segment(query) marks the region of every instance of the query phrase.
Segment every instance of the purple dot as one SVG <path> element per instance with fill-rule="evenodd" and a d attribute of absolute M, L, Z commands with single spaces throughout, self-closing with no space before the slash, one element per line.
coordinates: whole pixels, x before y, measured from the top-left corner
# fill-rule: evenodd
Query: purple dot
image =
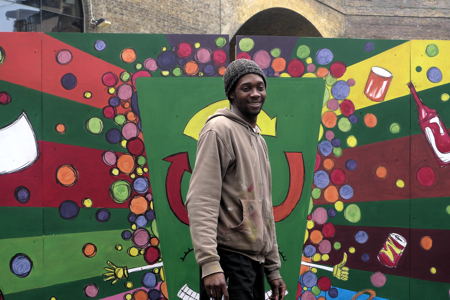
<path fill-rule="evenodd" d="M 15 196 L 16 200 L 23 204 L 27 203 L 29 201 L 30 197 L 30 194 L 29 189 L 23 186 L 20 186 L 15 189 Z"/>
<path fill-rule="evenodd" d="M 370 259 L 370 255 L 366 253 L 365 253 L 361 255 L 361 260 L 364 262 L 368 262 Z"/>
<path fill-rule="evenodd" d="M 148 291 L 148 295 L 150 300 L 157 300 L 161 299 L 161 292 L 159 290 L 155 289 L 150 289 L 152 290 Z"/>
<path fill-rule="evenodd" d="M 332 86 L 331 92 L 334 98 L 339 100 L 343 100 L 347 98 L 350 92 L 350 88 L 347 82 L 342 80 L 338 81 Z"/>
<path fill-rule="evenodd" d="M 155 218 L 155 214 L 153 210 L 148 210 L 145 214 L 146 219 L 150 221 L 154 220 Z"/>
<path fill-rule="evenodd" d="M 357 167 L 357 162 L 355 161 L 356 160 L 350 159 L 346 161 L 345 165 L 348 170 L 352 171 L 356 169 Z"/>
<path fill-rule="evenodd" d="M 358 117 L 355 115 L 353 114 L 348 117 L 349 121 L 353 124 L 356 124 L 358 121 Z"/>
<path fill-rule="evenodd" d="M 341 143 L 340 139 L 339 138 L 336 138 L 332 139 L 331 143 L 333 147 L 340 147 Z"/>
<path fill-rule="evenodd" d="M 136 221 L 135 222 L 137 227 L 140 228 L 145 227 L 147 225 L 148 221 L 144 215 L 139 215 L 136 219 Z"/>
<path fill-rule="evenodd" d="M 366 52 L 370 52 L 374 50 L 375 48 L 375 44 L 372 42 L 368 42 L 364 45 L 364 49 Z"/>
<path fill-rule="evenodd" d="M 353 188 L 349 185 L 344 185 L 340 187 L 339 192 L 340 196 L 344 199 L 347 200 L 352 198 L 354 194 Z"/>
<path fill-rule="evenodd" d="M 130 223 L 134 223 L 136 221 L 137 215 L 133 213 L 130 213 L 128 216 L 128 220 Z"/>
<path fill-rule="evenodd" d="M 326 48 L 325 48 L 318 50 L 316 54 L 316 62 L 320 65 L 326 65 L 333 61 L 334 56 L 331 50 Z"/>
<path fill-rule="evenodd" d="M 77 79 L 75 75 L 71 73 L 67 73 L 61 77 L 61 84 L 65 90 L 71 90 L 75 88 L 77 84 Z"/>
<path fill-rule="evenodd" d="M 306 286 L 307 288 L 311 288 L 317 284 L 317 275 L 311 271 L 306 271 L 302 276 L 302 280 L 303 286 Z"/>
<path fill-rule="evenodd" d="M 117 144 L 121 139 L 121 134 L 120 130 L 116 129 L 117 128 L 112 128 L 106 132 L 106 139 L 109 143 L 113 144 Z"/>
<path fill-rule="evenodd" d="M 177 57 L 175 53 L 171 51 L 165 51 L 160 54 L 157 59 L 157 63 L 161 70 L 170 70 L 174 69 L 177 65 Z"/>
<path fill-rule="evenodd" d="M 338 109 L 339 107 L 339 101 L 336 99 L 331 99 L 327 102 L 327 106 L 330 110 L 334 111 Z"/>
<path fill-rule="evenodd" d="M 103 51 L 106 47 L 106 43 L 102 40 L 96 40 L 94 46 L 94 48 L 98 51 Z"/>
<path fill-rule="evenodd" d="M 336 298 L 338 295 L 339 294 L 337 289 L 333 287 L 328 290 L 328 295 L 332 298 Z"/>
<path fill-rule="evenodd" d="M 204 71 L 203 71 L 205 75 L 210 76 L 214 75 L 215 73 L 215 69 L 213 65 L 209 64 L 204 67 Z"/>
<path fill-rule="evenodd" d="M 135 191 L 141 194 L 145 193 L 148 191 L 149 185 L 147 178 L 142 177 L 138 177 L 140 178 L 135 179 L 133 183 L 133 187 Z"/>
<path fill-rule="evenodd" d="M 329 176 L 326 171 L 320 170 L 314 174 L 314 184 L 319 188 L 324 188 L 329 185 Z"/>
<path fill-rule="evenodd" d="M 334 208 L 330 207 L 331 208 L 328 208 L 327 212 L 329 217 L 335 217 L 337 213 L 337 212 Z"/>
<path fill-rule="evenodd" d="M 132 233 L 128 230 L 123 230 L 125 231 L 122 231 L 121 235 L 124 240 L 128 240 L 132 237 Z"/>
<path fill-rule="evenodd" d="M 59 207 L 59 213 L 62 219 L 70 219 L 75 218 L 78 214 L 80 209 L 78 205 L 73 201 L 69 200 L 65 200 L 67 201 L 62 202 Z"/>
<path fill-rule="evenodd" d="M 104 208 L 97 210 L 96 215 L 96 217 L 97 221 L 102 222 L 107 222 L 110 218 L 111 215 L 109 210 L 105 208 Z"/>
<path fill-rule="evenodd" d="M 152 288 L 155 287 L 157 282 L 155 274 L 151 272 L 147 272 L 143 277 L 142 282 L 143 285 L 148 288 Z"/>
<path fill-rule="evenodd" d="M 330 155 L 333 149 L 333 147 L 331 143 L 329 141 L 325 140 L 325 141 L 320 142 L 318 146 L 320 152 L 323 156 L 327 156 Z"/>
<path fill-rule="evenodd" d="M 117 107 L 120 103 L 121 100 L 117 97 L 111 97 L 109 100 L 109 105 L 113 107 Z"/>
<path fill-rule="evenodd" d="M 431 67 L 427 72 L 427 76 L 428 80 L 434 83 L 437 83 L 441 81 L 442 79 L 442 74 L 441 70 L 436 67 Z"/>
<path fill-rule="evenodd" d="M 309 257 L 313 256 L 316 252 L 316 248 L 312 245 L 306 245 L 303 250 L 303 252 L 305 256 L 305 257 Z"/>
<path fill-rule="evenodd" d="M 362 231 L 364 230 L 359 230 L 354 236 L 356 242 L 360 243 L 358 244 L 363 244 L 367 242 L 369 237 L 367 233 L 368 232 Z"/>

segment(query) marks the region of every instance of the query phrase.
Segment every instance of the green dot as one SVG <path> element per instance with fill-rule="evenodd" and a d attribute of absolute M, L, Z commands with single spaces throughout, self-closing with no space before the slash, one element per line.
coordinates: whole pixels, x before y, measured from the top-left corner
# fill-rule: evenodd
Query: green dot
<path fill-rule="evenodd" d="M 329 74 L 325 77 L 326 85 L 330 86 L 334 85 L 334 83 L 338 80 L 335 78 L 330 74 Z"/>
<path fill-rule="evenodd" d="M 321 190 L 318 188 L 314 188 L 312 191 L 312 196 L 314 199 L 318 199 L 321 195 Z"/>
<path fill-rule="evenodd" d="M 140 166 L 144 166 L 146 162 L 146 158 L 143 156 L 139 156 L 137 159 L 137 164 Z"/>
<path fill-rule="evenodd" d="M 348 118 L 344 117 L 342 117 L 338 122 L 338 127 L 342 132 L 346 132 L 350 131 L 352 127 L 351 123 Z"/>
<path fill-rule="evenodd" d="M 137 63 L 135 67 L 136 69 L 137 70 L 138 70 L 142 69 L 143 65 L 141 63 Z"/>
<path fill-rule="evenodd" d="M 392 123 L 389 128 L 389 129 L 392 134 L 397 134 L 400 132 L 400 128 L 401 129 L 399 124 L 397 123 Z"/>
<path fill-rule="evenodd" d="M 312 211 L 314 204 L 313 206 L 313 201 L 311 197 L 310 198 L 308 209 L 308 213 L 306 214 L 310 214 Z"/>
<path fill-rule="evenodd" d="M 431 57 L 437 56 L 439 53 L 439 49 L 437 45 L 435 44 L 429 44 L 428 46 L 427 44 L 426 50 L 427 51 L 425 51 L 428 56 Z"/>
<path fill-rule="evenodd" d="M 446 210 L 447 214 L 449 214 L 450 216 L 450 205 L 447 205 Z"/>
<path fill-rule="evenodd" d="M 174 68 L 172 72 L 174 76 L 181 76 L 182 74 L 182 72 L 181 68 L 177 67 L 175 68 Z"/>
<path fill-rule="evenodd" d="M 131 188 L 130 184 L 126 181 L 122 180 L 120 180 L 113 183 L 110 188 L 110 192 L 113 199 L 116 203 L 123 203 L 127 200 L 131 193 Z"/>
<path fill-rule="evenodd" d="M 241 51 L 247 52 L 254 48 L 254 43 L 253 39 L 249 38 L 244 38 L 239 41 L 239 47 Z"/>
<path fill-rule="evenodd" d="M 441 96 L 441 101 L 445 102 L 449 100 L 450 99 L 450 95 L 447 93 L 443 93 Z"/>
<path fill-rule="evenodd" d="M 218 37 L 215 41 L 217 47 L 221 47 L 220 48 L 225 46 L 227 42 L 225 38 L 223 37 Z"/>
<path fill-rule="evenodd" d="M 317 286 L 313 286 L 311 290 L 314 295 L 317 296 L 321 293 L 321 291 L 319 287 Z"/>
<path fill-rule="evenodd" d="M 100 118 L 96 117 L 93 117 L 88 120 L 86 124 L 86 127 L 89 132 L 93 134 L 99 134 L 102 132 L 103 128 L 103 122 Z"/>
<path fill-rule="evenodd" d="M 273 48 L 270 52 L 273 57 L 279 57 L 281 54 L 281 52 L 280 48 Z"/>
<path fill-rule="evenodd" d="M 126 117 L 124 115 L 120 114 L 119 114 L 115 116 L 114 120 L 116 124 L 121 125 L 125 124 L 126 120 Z"/>
<path fill-rule="evenodd" d="M 422 67 L 421 66 L 417 66 L 416 68 L 416 72 L 421 72 L 422 71 Z"/>
<path fill-rule="evenodd" d="M 341 243 L 339 242 L 334 242 L 333 247 L 335 250 L 339 250 L 341 247 Z"/>
<path fill-rule="evenodd" d="M 359 206 L 355 204 L 351 204 L 347 206 L 344 211 L 344 216 L 346 220 L 352 223 L 356 223 L 360 221 L 361 217 L 361 212 Z"/>
<path fill-rule="evenodd" d="M 152 222 L 151 226 L 151 230 L 153 234 L 155 237 L 159 237 L 159 233 L 157 227 L 157 223 L 156 225 L 155 218 Z"/>
<path fill-rule="evenodd" d="M 120 74 L 120 79 L 124 82 L 128 81 L 130 78 L 131 77 L 130 73 L 129 73 L 125 71 Z"/>
<path fill-rule="evenodd" d="M 300 45 L 297 49 L 297 50 L 296 54 L 298 58 L 303 59 L 307 58 L 310 54 L 310 48 L 308 46 L 304 45 Z"/>
<path fill-rule="evenodd" d="M 324 104 L 329 100 L 330 96 L 330 92 L 326 87 L 324 91 L 323 104 Z"/>
<path fill-rule="evenodd" d="M 343 156 L 342 155 L 342 148 L 338 147 L 334 147 L 336 148 L 333 148 L 333 154 L 337 157 Z"/>

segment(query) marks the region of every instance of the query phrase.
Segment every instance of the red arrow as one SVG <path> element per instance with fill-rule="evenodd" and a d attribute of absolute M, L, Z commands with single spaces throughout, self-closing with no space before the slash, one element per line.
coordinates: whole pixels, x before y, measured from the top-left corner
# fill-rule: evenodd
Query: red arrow
<path fill-rule="evenodd" d="M 190 165 L 188 154 L 187 152 L 182 152 L 173 155 L 167 156 L 164 160 L 171 163 L 168 169 L 166 179 L 166 193 L 170 208 L 178 219 L 183 223 L 187 225 L 189 224 L 187 210 L 183 202 L 181 191 L 181 184 L 183 176 L 186 171 L 190 173 L 192 172 Z"/>
<path fill-rule="evenodd" d="M 287 195 L 285 199 L 282 203 L 278 205 L 273 207 L 273 210 L 275 222 L 278 222 L 288 217 L 292 212 L 299 201 L 301 197 L 302 192 L 304 183 L 304 164 L 303 157 L 302 153 L 298 152 L 285 152 L 285 155 L 288 162 L 289 168 L 290 178 L 289 189 Z"/>

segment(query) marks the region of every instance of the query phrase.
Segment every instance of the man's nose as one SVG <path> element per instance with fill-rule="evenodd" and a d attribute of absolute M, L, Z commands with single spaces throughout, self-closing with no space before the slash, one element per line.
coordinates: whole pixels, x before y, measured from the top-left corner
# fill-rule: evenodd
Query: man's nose
<path fill-rule="evenodd" d="M 256 88 L 252 88 L 251 91 L 251 97 L 259 97 L 261 95 L 260 91 Z"/>

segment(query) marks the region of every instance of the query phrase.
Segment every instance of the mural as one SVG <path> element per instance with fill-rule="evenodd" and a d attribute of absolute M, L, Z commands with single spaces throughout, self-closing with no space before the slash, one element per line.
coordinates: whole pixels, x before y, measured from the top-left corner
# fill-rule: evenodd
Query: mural
<path fill-rule="evenodd" d="M 0 33 L 0 223 L 3 229 L 0 235 L 0 299 L 153 299 L 167 299 L 168 294 L 152 195 L 149 183 L 149 174 L 141 127 L 136 80 L 142 77 L 220 76 L 224 72 L 228 59 L 228 40 L 225 36 L 165 35 L 152 35 Z"/>
<path fill-rule="evenodd" d="M 263 68 L 268 76 L 281 77 L 307 77 L 322 78 L 326 85 L 311 194 L 311 203 L 306 221 L 305 244 L 299 255 L 302 261 L 296 297 L 302 300 L 327 299 L 447 299 L 450 291 L 450 268 L 446 244 L 449 234 L 450 195 L 449 190 L 449 136 L 445 124 L 450 124 L 449 88 L 449 60 L 446 54 L 450 48 L 449 41 L 406 41 L 331 39 L 314 39 L 310 38 L 245 36 L 237 38 L 237 57 L 252 58 Z M 303 234 L 291 237 L 303 240 Z"/>
<path fill-rule="evenodd" d="M 170 297 L 177 296 L 182 299 L 199 299 L 199 267 L 195 262 L 188 225 L 187 211 L 183 204 L 187 191 L 191 171 L 194 167 L 197 141 L 201 129 L 209 116 L 219 108 L 229 107 L 229 101 L 224 99 L 223 78 L 175 78 L 168 80 L 161 78 L 146 78 L 138 80 L 138 89 L 141 98 L 140 107 L 151 174 L 161 174 L 152 178 L 153 195 L 155 199 L 155 208 L 158 213 L 159 230 Z M 309 196 L 307 192 L 302 193 L 304 187 L 309 187 L 312 182 L 315 150 L 314 144 L 319 128 L 320 111 L 324 85 L 321 79 L 289 79 L 269 78 L 266 102 L 257 122 L 268 145 L 273 175 L 273 189 L 274 215 L 276 223 L 280 256 L 284 264 L 282 274 L 288 283 L 290 293 L 295 294 L 296 281 L 300 264 L 298 253 L 303 241 L 299 239 L 292 239 L 292 232 L 303 232 L 305 227 L 298 220 L 305 220 Z M 302 128 L 301 134 L 297 131 Z"/>

